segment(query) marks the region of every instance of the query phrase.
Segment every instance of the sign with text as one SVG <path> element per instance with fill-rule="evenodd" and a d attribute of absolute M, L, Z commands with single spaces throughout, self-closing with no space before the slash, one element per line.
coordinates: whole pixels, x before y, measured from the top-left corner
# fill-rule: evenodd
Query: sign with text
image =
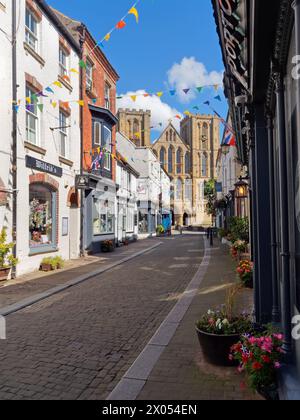
<path fill-rule="evenodd" d="M 26 155 L 26 167 L 30 168 L 53 175 L 58 177 L 62 177 L 63 173 L 63 169 L 59 167 L 41 160 L 34 158 L 30 156 Z"/>

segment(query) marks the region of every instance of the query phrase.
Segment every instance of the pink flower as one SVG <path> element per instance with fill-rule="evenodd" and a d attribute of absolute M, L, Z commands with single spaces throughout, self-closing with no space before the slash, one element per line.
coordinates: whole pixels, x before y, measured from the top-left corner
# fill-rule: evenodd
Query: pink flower
<path fill-rule="evenodd" d="M 232 354 L 229 355 L 229 360 L 232 361 L 234 360 L 234 358 Z"/>
<path fill-rule="evenodd" d="M 283 334 L 274 334 L 274 338 L 275 338 L 280 341 L 282 341 L 284 338 Z"/>
<path fill-rule="evenodd" d="M 275 362 L 274 365 L 275 369 L 280 369 L 281 368 L 281 364 L 279 362 Z"/>
<path fill-rule="evenodd" d="M 247 340 L 251 343 L 250 344 L 254 345 L 252 344 L 256 344 L 257 340 L 255 337 L 251 337 Z"/>

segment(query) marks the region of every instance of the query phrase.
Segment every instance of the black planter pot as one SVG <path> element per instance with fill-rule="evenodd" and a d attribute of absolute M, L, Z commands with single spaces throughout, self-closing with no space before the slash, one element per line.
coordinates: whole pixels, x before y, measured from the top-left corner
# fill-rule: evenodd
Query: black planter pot
<path fill-rule="evenodd" d="M 234 344 L 238 343 L 240 339 L 240 334 L 230 335 L 219 335 L 211 334 L 201 331 L 196 327 L 196 331 L 198 336 L 199 342 L 203 352 L 205 360 L 209 363 L 219 366 L 237 366 L 237 361 L 229 361 L 229 356 L 231 348 Z"/>
<path fill-rule="evenodd" d="M 258 395 L 259 394 L 268 401 L 279 401 L 279 397 L 278 388 L 276 384 L 273 384 L 273 385 L 262 387 L 261 386 L 258 390 L 257 388 Z"/>

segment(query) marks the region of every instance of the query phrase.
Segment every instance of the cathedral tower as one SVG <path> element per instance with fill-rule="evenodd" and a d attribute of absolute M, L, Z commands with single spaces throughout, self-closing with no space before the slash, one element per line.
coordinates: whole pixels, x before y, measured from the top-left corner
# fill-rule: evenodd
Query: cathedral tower
<path fill-rule="evenodd" d="M 118 112 L 119 125 L 118 126 L 118 131 L 122 133 L 126 136 L 132 141 L 139 147 L 151 147 L 150 126 L 151 116 L 151 111 L 135 110 L 123 109 L 119 109 Z"/>

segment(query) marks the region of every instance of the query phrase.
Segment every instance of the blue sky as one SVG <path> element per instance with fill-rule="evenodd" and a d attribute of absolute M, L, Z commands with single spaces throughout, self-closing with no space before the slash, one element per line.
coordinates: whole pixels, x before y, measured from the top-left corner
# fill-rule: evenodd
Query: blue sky
<path fill-rule="evenodd" d="M 134 16 L 130 15 L 126 20 L 127 26 L 123 29 L 114 32 L 109 42 L 105 44 L 105 53 L 121 77 L 118 83 L 118 94 L 134 93 L 140 91 L 157 92 L 174 88 L 187 88 L 206 83 L 210 84 L 215 83 L 222 79 L 223 64 L 210 0 L 141 0 L 137 8 L 139 12 L 139 24 L 136 24 Z M 124 15 L 133 4 L 135 0 L 49 0 L 49 4 L 73 18 L 85 22 L 96 39 L 100 41 L 103 37 Z M 194 105 L 200 106 L 200 113 L 209 113 L 209 108 L 201 103 L 217 95 L 213 88 L 207 88 L 199 96 L 192 93 L 187 95 L 183 94 L 172 97 L 168 94 L 164 94 L 162 98 L 149 98 L 139 97 L 135 104 L 128 96 L 118 105 L 134 108 L 150 108 L 153 113 L 152 125 L 157 125 L 161 120 L 165 125 L 167 120 L 178 112 L 183 113 L 186 109 L 191 111 Z M 221 88 L 218 93 L 222 98 L 222 103 L 212 100 L 213 107 L 226 118 L 227 111 L 226 102 Z"/>

